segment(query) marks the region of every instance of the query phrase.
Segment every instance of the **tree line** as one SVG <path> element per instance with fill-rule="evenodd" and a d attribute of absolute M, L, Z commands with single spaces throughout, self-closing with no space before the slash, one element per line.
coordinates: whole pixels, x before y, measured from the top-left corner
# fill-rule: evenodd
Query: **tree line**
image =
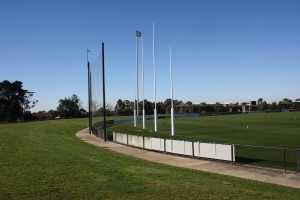
<path fill-rule="evenodd" d="M 212 104 L 208 104 L 205 102 L 198 104 L 194 104 L 190 101 L 184 102 L 180 100 L 174 100 L 174 107 L 175 113 L 195 113 L 228 112 L 241 112 L 243 106 L 249 105 L 249 102 L 222 104 L 219 102 Z M 281 101 L 277 102 L 268 103 L 261 98 L 259 98 L 256 105 L 254 106 L 256 111 L 279 111 L 285 109 L 292 109 L 300 111 L 300 99 L 296 99 L 295 103 L 291 99 L 285 98 Z M 134 110 L 134 101 L 125 100 L 119 99 L 116 104 L 114 110 L 114 114 L 120 116 L 124 116 L 133 115 Z M 171 106 L 171 99 L 167 99 L 163 102 L 156 102 L 157 114 L 170 114 Z M 153 115 L 154 111 L 155 104 L 145 99 L 144 106 L 146 115 Z M 141 100 L 138 105 L 139 105 L 139 114 L 142 114 L 143 103 Z"/>
<path fill-rule="evenodd" d="M 10 82 L 6 80 L 1 82 L 0 83 L 0 121 L 14 122 L 15 121 L 22 121 L 38 119 L 71 118 L 87 117 L 88 113 L 82 106 L 82 102 L 78 96 L 74 94 L 59 100 L 57 110 L 43 111 L 31 114 L 30 109 L 34 107 L 38 102 L 38 100 L 33 99 L 33 92 L 23 89 L 23 83 L 19 81 Z M 174 100 L 175 113 L 189 113 L 236 112 L 241 112 L 243 106 L 249 105 L 249 102 L 237 103 L 239 102 L 224 105 L 219 102 L 212 104 L 208 104 L 204 102 L 198 104 L 194 104 L 190 101 L 184 102 L 180 100 Z M 293 101 L 291 99 L 285 98 L 281 101 L 277 102 L 268 103 L 260 97 L 256 102 L 255 109 L 258 111 L 277 111 L 285 109 L 297 110 L 300 111 L 300 98 Z M 107 116 L 117 115 L 118 116 L 129 116 L 134 114 L 134 101 L 118 99 L 114 107 L 109 104 L 106 105 L 106 112 Z M 156 103 L 157 114 L 170 114 L 171 110 L 171 99 L 167 99 Z M 104 110 L 103 106 L 100 105 L 93 101 L 91 107 L 93 117 L 103 116 Z M 155 103 L 147 100 L 144 100 L 145 115 L 153 115 L 154 111 Z M 139 110 L 139 114 L 142 114 L 143 105 L 143 101 L 138 102 Z"/>

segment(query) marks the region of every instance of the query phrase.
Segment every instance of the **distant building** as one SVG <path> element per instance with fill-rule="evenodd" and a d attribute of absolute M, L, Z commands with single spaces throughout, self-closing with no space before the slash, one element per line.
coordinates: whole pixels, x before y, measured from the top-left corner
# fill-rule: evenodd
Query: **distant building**
<path fill-rule="evenodd" d="M 292 102 L 294 101 L 284 101 L 284 100 L 279 102 L 278 105 L 279 108 L 283 111 L 300 111 L 300 99 L 296 99 L 296 101 Z"/>
<path fill-rule="evenodd" d="M 242 112 L 253 112 L 258 110 L 258 106 L 256 102 L 257 101 L 250 101 L 249 103 L 242 105 Z"/>
<path fill-rule="evenodd" d="M 53 115 L 51 113 L 39 112 L 37 113 L 32 113 L 32 116 L 39 120 L 46 120 L 53 119 Z"/>

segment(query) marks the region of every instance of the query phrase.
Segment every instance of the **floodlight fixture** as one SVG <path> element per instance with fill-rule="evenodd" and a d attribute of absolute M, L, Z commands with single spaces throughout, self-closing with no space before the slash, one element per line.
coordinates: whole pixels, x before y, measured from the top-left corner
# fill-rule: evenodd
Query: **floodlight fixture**
<path fill-rule="evenodd" d="M 142 33 L 140 31 L 136 30 L 135 31 L 137 37 L 141 37 Z"/>

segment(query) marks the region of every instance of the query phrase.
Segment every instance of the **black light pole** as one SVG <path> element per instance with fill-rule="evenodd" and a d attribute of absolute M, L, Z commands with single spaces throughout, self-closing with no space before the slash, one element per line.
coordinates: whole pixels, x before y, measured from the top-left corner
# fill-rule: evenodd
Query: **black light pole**
<path fill-rule="evenodd" d="M 90 86 L 91 88 L 90 71 L 89 55 L 90 50 L 88 48 L 87 51 L 87 59 L 88 75 L 88 108 L 89 116 L 88 114 L 89 118 L 89 132 L 91 135 L 91 103 L 90 105 L 91 101 L 91 90 Z"/>
<path fill-rule="evenodd" d="M 106 105 L 105 100 L 105 71 L 104 56 L 104 43 L 102 43 L 102 75 L 103 85 L 102 83 L 103 87 L 103 105 L 104 113 L 103 111 L 104 115 L 104 140 L 107 141 L 106 125 L 106 108 L 105 103 Z"/>

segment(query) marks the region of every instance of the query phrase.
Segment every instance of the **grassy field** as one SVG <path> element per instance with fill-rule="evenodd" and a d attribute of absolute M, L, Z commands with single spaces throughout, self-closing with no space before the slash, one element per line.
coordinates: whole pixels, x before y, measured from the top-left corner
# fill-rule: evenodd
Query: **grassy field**
<path fill-rule="evenodd" d="M 292 148 L 300 148 L 300 112 L 296 112 L 292 113 L 275 113 L 253 114 L 244 114 L 246 115 L 239 114 L 235 115 L 215 116 L 206 117 L 188 118 L 175 119 L 175 127 L 176 131 L 175 136 L 171 137 L 171 132 L 170 119 L 162 119 L 158 120 L 158 133 L 153 132 L 154 121 L 147 121 L 146 130 L 142 130 L 142 122 L 139 122 L 137 128 L 133 128 L 133 123 L 122 124 L 110 127 L 110 131 L 120 131 L 148 136 L 156 136 L 164 138 L 184 139 L 184 140 L 208 142 L 235 144 L 243 144 L 261 146 L 283 147 Z"/>
<path fill-rule="evenodd" d="M 0 169 L 0 199 L 181 199 L 287 199 L 298 199 L 300 195 L 300 190 L 224 176 L 172 167 L 128 157 L 86 144 L 75 137 L 76 131 L 88 125 L 87 119 L 75 119 L 71 120 L 60 120 L 13 124 L 0 124 L 0 158 L 1 162 Z"/>
<path fill-rule="evenodd" d="M 171 138 L 181 140 L 235 144 L 260 146 L 295 149 L 300 148 L 300 112 L 292 113 L 275 113 L 253 114 L 244 114 L 204 117 L 175 119 L 175 127 L 176 131 L 175 136 L 171 136 L 171 130 L 170 119 L 162 119 L 158 120 L 158 133 L 153 133 L 153 121 L 147 121 L 146 130 L 142 130 L 142 122 L 139 122 L 137 128 L 133 128 L 133 123 L 122 124 L 110 127 L 109 130 L 119 132 L 148 136 L 166 138 Z M 257 147 L 248 147 L 236 145 L 236 153 L 237 161 L 244 163 L 279 168 L 283 169 L 285 167 L 284 160 L 284 153 L 282 149 L 269 149 Z M 296 150 L 286 150 L 287 169 L 296 170 Z"/>

